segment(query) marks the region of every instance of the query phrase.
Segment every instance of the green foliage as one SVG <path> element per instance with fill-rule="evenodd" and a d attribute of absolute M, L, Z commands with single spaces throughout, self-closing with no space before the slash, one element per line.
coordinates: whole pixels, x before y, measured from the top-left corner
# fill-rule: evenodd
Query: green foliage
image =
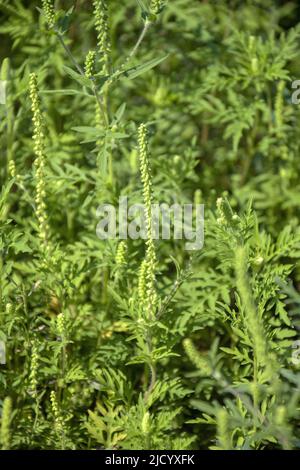
<path fill-rule="evenodd" d="M 216 3 L 196 0 L 56 1 L 0 0 L 1 85 L 5 82 L 6 103 L 0 105 L 1 188 L 0 197 L 0 354 L 5 346 L 6 362 L 0 365 L 0 447 L 6 449 L 298 449 L 300 445 L 299 420 L 300 361 L 296 350 L 299 338 L 300 316 L 299 144 L 299 108 L 291 102 L 291 80 L 298 78 L 300 29 L 296 2 L 222 0 Z M 205 239 L 202 251 L 186 252 L 182 240 L 152 240 L 151 202 L 205 203 Z M 128 196 L 128 204 L 145 203 L 147 228 L 145 240 L 98 240 L 96 208 L 103 203 L 117 204 L 120 196 Z"/>

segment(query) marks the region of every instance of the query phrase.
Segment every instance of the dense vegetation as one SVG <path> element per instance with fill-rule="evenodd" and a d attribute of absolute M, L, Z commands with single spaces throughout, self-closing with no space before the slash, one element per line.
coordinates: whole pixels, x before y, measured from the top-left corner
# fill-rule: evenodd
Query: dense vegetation
<path fill-rule="evenodd" d="M 300 33 L 296 1 L 114 0 L 43 1 L 0 0 L 0 52 L 1 57 L 0 152 L 1 159 L 0 236 L 0 443 L 3 449 L 294 449 L 300 448 L 300 360 L 299 356 L 300 300 L 300 212 L 300 130 L 299 106 L 292 103 L 292 81 L 298 78 Z M 98 205 L 105 203 L 117 205 L 120 196 L 128 196 L 130 203 L 145 202 L 149 222 L 150 202 L 205 203 L 205 241 L 202 250 L 187 252 L 183 240 L 100 240 L 96 233 Z"/>

